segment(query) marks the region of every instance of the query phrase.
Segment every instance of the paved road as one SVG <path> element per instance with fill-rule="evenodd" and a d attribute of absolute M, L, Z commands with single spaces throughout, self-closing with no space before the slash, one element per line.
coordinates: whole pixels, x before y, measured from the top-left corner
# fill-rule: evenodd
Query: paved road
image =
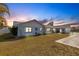
<path fill-rule="evenodd" d="M 60 43 L 74 47 L 75 47 L 79 48 L 79 33 L 72 35 L 66 38 L 55 41 L 59 43 Z"/>

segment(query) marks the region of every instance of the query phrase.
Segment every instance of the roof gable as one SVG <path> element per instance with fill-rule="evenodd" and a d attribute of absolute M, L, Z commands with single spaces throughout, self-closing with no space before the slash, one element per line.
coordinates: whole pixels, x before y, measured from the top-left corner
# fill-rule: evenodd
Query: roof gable
<path fill-rule="evenodd" d="M 14 26 L 16 26 L 20 24 L 30 23 L 31 22 L 36 22 L 41 25 L 43 26 L 45 25 L 43 25 L 38 21 L 34 19 L 29 21 L 23 22 L 19 22 L 15 21 L 14 24 Z"/>

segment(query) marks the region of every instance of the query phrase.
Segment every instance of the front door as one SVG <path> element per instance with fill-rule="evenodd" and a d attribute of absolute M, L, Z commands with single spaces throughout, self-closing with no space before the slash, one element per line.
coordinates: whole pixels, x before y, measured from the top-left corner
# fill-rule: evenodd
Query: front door
<path fill-rule="evenodd" d="M 35 27 L 35 35 L 38 35 L 38 29 L 39 28 Z"/>

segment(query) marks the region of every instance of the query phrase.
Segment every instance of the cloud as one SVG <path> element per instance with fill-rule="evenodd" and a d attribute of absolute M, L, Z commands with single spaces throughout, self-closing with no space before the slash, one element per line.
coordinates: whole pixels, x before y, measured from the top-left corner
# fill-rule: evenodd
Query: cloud
<path fill-rule="evenodd" d="M 29 15 L 28 18 L 32 20 L 33 19 L 39 19 L 39 17 L 35 15 Z"/>

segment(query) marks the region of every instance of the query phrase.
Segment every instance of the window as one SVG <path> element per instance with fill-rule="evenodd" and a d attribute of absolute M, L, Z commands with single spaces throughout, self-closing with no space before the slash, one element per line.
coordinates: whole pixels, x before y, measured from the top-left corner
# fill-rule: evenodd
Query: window
<path fill-rule="evenodd" d="M 50 31 L 50 28 L 45 29 L 48 31 Z"/>
<path fill-rule="evenodd" d="M 30 27 L 26 27 L 26 32 L 32 32 L 32 28 Z"/>
<path fill-rule="evenodd" d="M 36 31 L 39 29 L 36 27 L 35 30 Z"/>
<path fill-rule="evenodd" d="M 42 28 L 40 28 L 40 31 L 42 31 Z"/>

